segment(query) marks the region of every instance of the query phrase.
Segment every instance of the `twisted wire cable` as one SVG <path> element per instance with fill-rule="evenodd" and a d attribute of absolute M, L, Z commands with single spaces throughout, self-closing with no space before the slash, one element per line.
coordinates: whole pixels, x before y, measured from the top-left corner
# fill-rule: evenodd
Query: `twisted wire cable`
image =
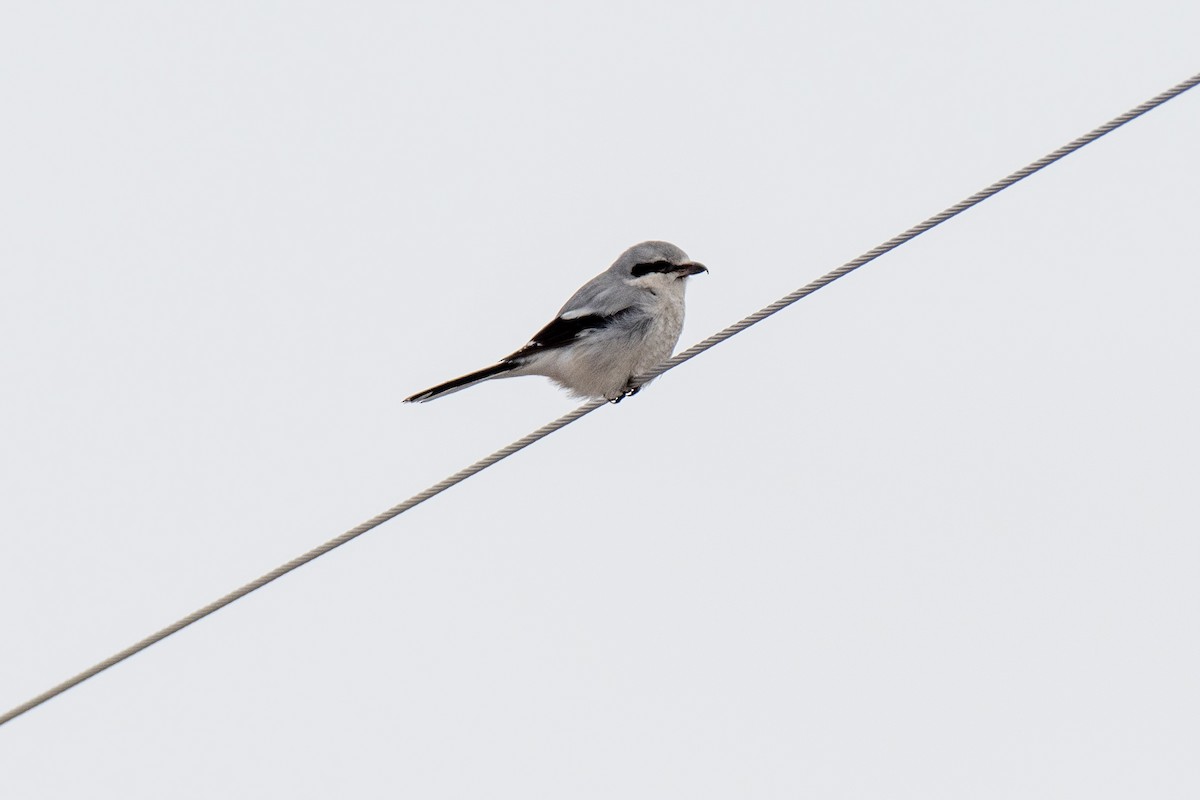
<path fill-rule="evenodd" d="M 981 190 L 884 242 L 845 264 L 683 351 L 643 377 L 642 383 L 685 362 L 898 247 L 1102 137 L 1120 127 L 1200 84 L 1199 73 L 1144 102 Z"/>
<path fill-rule="evenodd" d="M 0 719 L 2 725 L 243 597 L 388 521 L 605 405 L 605 400 L 592 400 L 387 510 L 257 578 L 3 714 Z M 854 259 L 687 349 L 634 382 L 640 385 L 689 360 L 935 227 L 1168 101 L 1200 84 L 1199 73 L 1137 106 L 875 247 Z"/>

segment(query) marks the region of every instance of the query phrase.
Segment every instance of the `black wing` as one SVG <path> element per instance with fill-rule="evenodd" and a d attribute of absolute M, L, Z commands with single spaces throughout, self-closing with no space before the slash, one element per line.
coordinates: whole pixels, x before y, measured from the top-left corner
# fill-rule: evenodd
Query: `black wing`
<path fill-rule="evenodd" d="M 502 360 L 506 362 L 536 352 L 564 347 L 591 332 L 608 327 L 618 320 L 634 311 L 632 306 L 609 315 L 591 314 L 565 319 L 561 317 L 557 318 L 538 331 L 528 343 L 520 349 Z"/>

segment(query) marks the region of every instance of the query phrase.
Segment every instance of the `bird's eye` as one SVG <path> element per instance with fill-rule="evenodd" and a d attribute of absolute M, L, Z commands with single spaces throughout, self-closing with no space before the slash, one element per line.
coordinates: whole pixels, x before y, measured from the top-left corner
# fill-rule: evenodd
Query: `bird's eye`
<path fill-rule="evenodd" d="M 632 277 L 637 278 L 652 273 L 660 273 L 669 272 L 678 269 L 678 266 L 668 261 L 661 260 L 659 261 L 637 264 L 632 269 Z"/>

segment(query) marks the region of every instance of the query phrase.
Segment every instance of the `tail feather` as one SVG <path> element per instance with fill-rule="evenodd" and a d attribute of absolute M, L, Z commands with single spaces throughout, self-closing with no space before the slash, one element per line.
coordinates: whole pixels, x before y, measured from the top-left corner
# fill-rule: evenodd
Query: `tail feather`
<path fill-rule="evenodd" d="M 427 402 L 443 396 L 469 387 L 481 382 L 504 374 L 517 368 L 519 364 L 508 362 L 501 362 L 496 364 L 435 386 L 406 398 L 403 402 L 409 403 L 413 402 L 418 403 Z"/>

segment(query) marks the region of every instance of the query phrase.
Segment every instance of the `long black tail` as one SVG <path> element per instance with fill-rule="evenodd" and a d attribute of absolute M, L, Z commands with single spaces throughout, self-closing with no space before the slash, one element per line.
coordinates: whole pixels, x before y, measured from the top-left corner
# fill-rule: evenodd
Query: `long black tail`
<path fill-rule="evenodd" d="M 520 364 L 508 362 L 501 362 L 491 366 L 438 385 L 409 397 L 403 402 L 427 402 L 498 376 L 517 368 Z"/>

